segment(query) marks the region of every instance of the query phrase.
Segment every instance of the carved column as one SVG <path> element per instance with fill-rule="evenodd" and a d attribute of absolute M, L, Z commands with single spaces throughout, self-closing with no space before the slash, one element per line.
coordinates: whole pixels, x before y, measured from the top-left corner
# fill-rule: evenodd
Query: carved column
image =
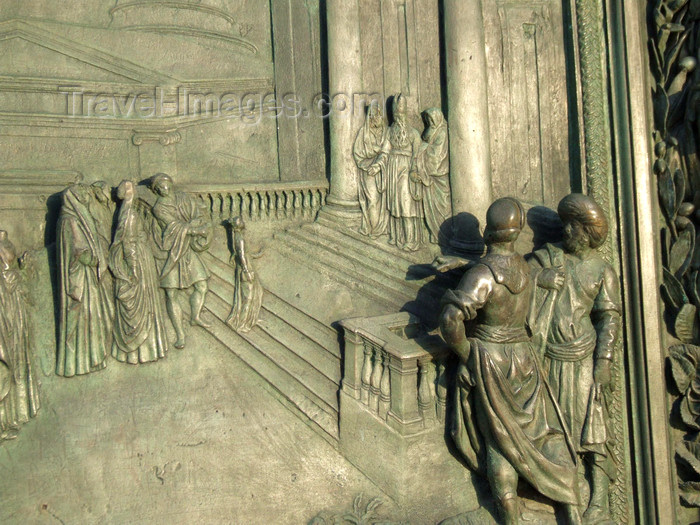
<path fill-rule="evenodd" d="M 358 0 L 328 0 L 327 7 L 328 59 L 329 65 L 329 87 L 331 102 L 329 122 L 330 126 L 330 152 L 331 158 L 330 191 L 324 211 L 332 216 L 359 220 L 360 214 L 358 198 L 357 171 L 352 152 L 354 141 L 361 122 L 362 115 L 356 115 L 352 103 L 354 95 L 362 92 L 362 67 Z"/>
<path fill-rule="evenodd" d="M 448 115 L 450 138 L 450 153 L 452 204 L 455 218 L 454 223 L 453 243 L 456 247 L 468 252 L 480 251 L 478 220 L 483 229 L 485 213 L 492 200 L 490 140 L 488 106 L 488 83 L 482 0 L 444 0 L 444 6 Z"/>

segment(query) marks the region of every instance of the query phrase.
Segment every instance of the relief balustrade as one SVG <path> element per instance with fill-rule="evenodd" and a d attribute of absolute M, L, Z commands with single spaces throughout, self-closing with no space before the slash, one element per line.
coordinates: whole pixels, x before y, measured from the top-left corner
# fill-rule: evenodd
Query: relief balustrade
<path fill-rule="evenodd" d="M 341 323 L 345 331 L 345 356 L 342 389 L 347 396 L 401 435 L 410 435 L 444 424 L 447 400 L 447 363 L 450 353 L 438 335 L 426 332 L 418 318 L 407 312 L 385 316 L 347 320 Z"/>
<path fill-rule="evenodd" d="M 432 478 L 438 492 L 446 495 L 446 514 L 468 507 L 468 499 L 476 497 L 472 487 L 447 481 L 469 477 L 469 473 L 445 445 L 448 432 L 447 424 L 449 375 L 454 368 L 454 358 L 438 333 L 427 330 L 420 318 L 407 312 L 379 316 L 349 319 L 339 322 L 344 331 L 344 351 L 342 384 L 340 394 L 340 449 L 344 456 L 402 506 L 416 511 L 431 502 L 421 480 Z M 369 451 L 377 449 L 392 451 L 380 461 Z M 438 480 L 431 474 L 437 471 L 442 473 Z"/>
<path fill-rule="evenodd" d="M 310 220 L 314 218 L 319 210 L 324 206 L 328 189 L 328 181 L 306 181 L 302 182 L 274 182 L 248 185 L 240 184 L 192 184 L 182 187 L 186 192 L 194 196 L 209 209 L 213 220 L 223 220 L 233 216 L 241 216 L 247 221 Z"/>

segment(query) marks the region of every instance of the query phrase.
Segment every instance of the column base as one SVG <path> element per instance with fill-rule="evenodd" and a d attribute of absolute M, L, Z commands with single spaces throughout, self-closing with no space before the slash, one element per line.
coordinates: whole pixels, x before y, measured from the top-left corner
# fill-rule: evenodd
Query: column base
<path fill-rule="evenodd" d="M 346 201 L 329 195 L 323 208 L 319 211 L 319 215 L 327 219 L 341 224 L 347 227 L 352 227 L 358 225 L 361 220 L 361 211 L 358 201 Z"/>

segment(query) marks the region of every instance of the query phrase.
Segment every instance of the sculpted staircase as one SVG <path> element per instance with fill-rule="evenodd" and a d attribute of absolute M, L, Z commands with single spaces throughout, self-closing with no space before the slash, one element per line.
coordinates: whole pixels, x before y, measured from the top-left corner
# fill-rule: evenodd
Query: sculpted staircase
<path fill-rule="evenodd" d="M 249 333 L 237 333 L 224 323 L 230 312 L 234 290 L 234 269 L 212 252 L 206 252 L 205 261 L 212 275 L 206 306 L 214 319 L 208 331 L 265 380 L 274 395 L 311 425 L 316 431 L 334 445 L 338 442 L 339 391 L 341 380 L 341 354 L 338 332 L 329 324 L 342 319 L 320 321 L 290 303 L 266 287 L 259 323 Z M 416 253 L 405 253 L 387 244 L 385 238 L 375 242 L 358 233 L 320 217 L 316 223 L 297 226 L 275 234 L 274 248 L 279 254 L 299 266 L 323 274 L 327 281 L 347 286 L 355 294 L 362 295 L 384 313 L 395 313 L 404 309 L 428 319 L 436 310 L 446 287 L 454 285 L 450 276 L 436 276 L 428 266 L 434 256 L 427 250 Z M 356 316 L 368 315 L 363 309 Z M 324 303 L 325 297 L 319 297 L 319 303 Z M 333 294 L 326 290 L 318 293 Z"/>
<path fill-rule="evenodd" d="M 271 291 L 265 290 L 259 323 L 248 333 L 237 333 L 224 323 L 230 312 L 234 289 L 234 273 L 232 267 L 211 253 L 207 253 L 204 258 L 212 275 L 206 306 L 214 318 L 209 332 L 267 381 L 275 395 L 296 413 L 303 416 L 319 434 L 335 445 L 338 439 L 338 394 L 341 376 L 340 350 L 337 331 L 321 323 L 282 299 Z"/>
<path fill-rule="evenodd" d="M 320 215 L 315 223 L 302 225 L 276 234 L 277 248 L 291 258 L 324 273 L 333 279 L 380 304 L 386 312 L 407 311 L 430 318 L 446 288 L 454 284 L 454 276 L 436 275 L 429 266 L 435 254 L 427 248 L 415 253 L 402 251 L 388 244 L 385 237 L 374 241 L 356 231 L 338 224 Z"/>

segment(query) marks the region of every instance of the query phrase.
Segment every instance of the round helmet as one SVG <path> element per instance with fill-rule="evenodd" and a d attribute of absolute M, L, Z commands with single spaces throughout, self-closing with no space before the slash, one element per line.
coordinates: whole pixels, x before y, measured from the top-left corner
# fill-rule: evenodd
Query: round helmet
<path fill-rule="evenodd" d="M 486 243 L 503 242 L 511 242 L 515 241 L 524 227 L 525 219 L 525 214 L 524 209 L 519 200 L 511 197 L 499 198 L 491 204 L 487 211 L 486 218 L 486 227 L 484 233 L 484 239 Z"/>

